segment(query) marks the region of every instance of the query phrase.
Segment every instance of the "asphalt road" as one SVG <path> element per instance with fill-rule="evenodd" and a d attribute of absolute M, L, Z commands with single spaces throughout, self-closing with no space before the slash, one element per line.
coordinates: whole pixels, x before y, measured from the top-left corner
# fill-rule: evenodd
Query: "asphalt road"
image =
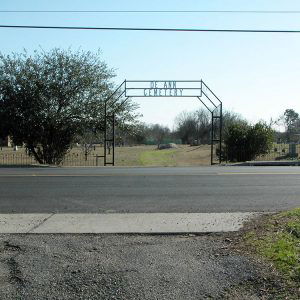
<path fill-rule="evenodd" d="M 262 272 L 262 264 L 237 252 L 230 250 L 230 244 L 226 238 L 220 235 L 188 236 L 163 236 L 73 235 L 30 235 L 0 235 L 0 299 L 10 300 L 21 299 L 32 300 L 51 299 L 90 300 L 129 299 L 166 299 L 267 299 L 260 294 L 260 290 L 265 288 L 266 283 L 265 277 L 272 272 Z"/>
<path fill-rule="evenodd" d="M 161 168 L 122 168 L 118 167 L 80 168 L 0 168 L 0 213 L 49 213 L 53 212 L 68 213 L 157 212 L 235 212 L 276 211 L 300 206 L 300 167 L 217 167 Z"/>

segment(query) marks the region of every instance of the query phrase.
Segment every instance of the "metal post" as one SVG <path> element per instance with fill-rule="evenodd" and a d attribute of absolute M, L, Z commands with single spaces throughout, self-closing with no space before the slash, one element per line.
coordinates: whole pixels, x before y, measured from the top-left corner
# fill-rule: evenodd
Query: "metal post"
<path fill-rule="evenodd" d="M 221 156 L 222 152 L 222 128 L 223 130 L 222 126 L 223 120 L 222 112 L 223 114 L 222 109 L 222 102 L 220 105 L 220 116 L 219 123 L 220 121 L 220 126 L 219 131 L 220 129 L 219 136 L 219 140 L 220 138 L 219 145 L 219 164 L 221 164 L 222 160 Z"/>
<path fill-rule="evenodd" d="M 125 86 L 125 97 L 127 97 L 127 90 L 126 79 L 124 80 Z"/>
<path fill-rule="evenodd" d="M 104 109 L 105 113 L 104 120 L 104 166 L 106 166 L 106 153 L 107 155 L 106 151 L 106 147 L 107 133 L 107 115 L 106 117 L 107 111 L 107 105 L 105 100 L 105 105 Z"/>
<path fill-rule="evenodd" d="M 113 113 L 112 119 L 113 117 L 112 124 L 112 128 L 113 126 L 112 131 L 113 136 L 112 141 L 112 164 L 114 167 L 115 161 L 115 113 Z"/>
<path fill-rule="evenodd" d="M 202 80 L 201 78 L 200 85 L 200 97 L 202 97 L 202 91 L 203 87 Z"/>
<path fill-rule="evenodd" d="M 212 116 L 211 127 L 212 125 L 211 134 L 211 165 L 213 165 L 213 151 L 214 135 L 214 116 L 212 111 L 211 116 Z"/>

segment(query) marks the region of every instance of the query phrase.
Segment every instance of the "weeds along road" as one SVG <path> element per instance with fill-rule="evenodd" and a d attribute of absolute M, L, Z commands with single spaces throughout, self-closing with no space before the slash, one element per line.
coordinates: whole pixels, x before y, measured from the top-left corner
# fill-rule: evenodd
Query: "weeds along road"
<path fill-rule="evenodd" d="M 300 205 L 300 167 L 217 167 L 147 168 L 104 167 L 94 168 L 0 168 L 0 213 L 47 213 L 51 212 L 66 213 L 146 212 L 251 212 L 255 211 L 264 212 L 281 210 L 295 207 Z"/>

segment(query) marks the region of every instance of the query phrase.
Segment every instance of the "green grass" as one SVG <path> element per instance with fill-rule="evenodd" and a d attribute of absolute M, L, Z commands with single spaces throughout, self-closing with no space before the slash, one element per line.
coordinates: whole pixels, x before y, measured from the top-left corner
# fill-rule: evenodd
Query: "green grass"
<path fill-rule="evenodd" d="M 246 245 L 252 248 L 260 255 L 272 262 L 273 264 L 282 275 L 291 282 L 298 286 L 300 285 L 300 208 L 298 208 L 293 210 L 277 214 L 270 217 L 263 224 L 246 235 L 245 238 Z"/>
<path fill-rule="evenodd" d="M 174 165 L 176 164 L 176 160 L 175 160 L 177 149 L 168 149 L 164 150 L 156 150 L 146 151 L 140 154 L 140 164 L 144 166 L 167 166 Z"/>

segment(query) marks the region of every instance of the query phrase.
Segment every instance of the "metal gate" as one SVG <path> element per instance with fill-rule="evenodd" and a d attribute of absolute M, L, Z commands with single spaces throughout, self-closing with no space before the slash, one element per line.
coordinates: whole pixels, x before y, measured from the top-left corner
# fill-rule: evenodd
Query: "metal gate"
<path fill-rule="evenodd" d="M 222 143 L 222 115 L 223 111 L 222 102 L 202 80 L 197 81 L 193 80 L 189 81 L 185 80 L 133 80 L 126 80 L 105 100 L 104 137 L 104 166 L 109 165 L 115 165 L 115 119 L 116 113 L 126 102 L 130 98 L 139 97 L 183 97 L 181 98 L 192 97 L 198 99 L 208 110 L 211 114 L 211 165 L 215 164 L 216 162 L 221 163 Z M 216 155 L 215 146 L 218 146 L 218 155 Z M 108 153 L 111 153 L 111 161 L 108 160 Z"/>

